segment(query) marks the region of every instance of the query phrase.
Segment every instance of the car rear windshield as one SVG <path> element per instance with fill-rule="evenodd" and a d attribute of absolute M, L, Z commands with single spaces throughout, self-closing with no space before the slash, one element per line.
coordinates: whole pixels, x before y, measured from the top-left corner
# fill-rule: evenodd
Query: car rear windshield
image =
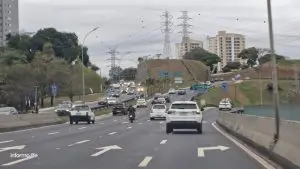
<path fill-rule="evenodd" d="M 197 109 L 197 108 L 196 104 L 172 104 L 171 109 Z"/>
<path fill-rule="evenodd" d="M 154 104 L 153 109 L 165 109 L 166 108 L 165 105 L 155 105 Z"/>
<path fill-rule="evenodd" d="M 118 104 L 116 105 L 115 106 L 115 107 L 122 108 L 125 106 L 122 104 Z"/>
<path fill-rule="evenodd" d="M 73 109 L 73 110 L 78 111 L 89 111 L 89 107 L 87 106 L 75 106 Z"/>

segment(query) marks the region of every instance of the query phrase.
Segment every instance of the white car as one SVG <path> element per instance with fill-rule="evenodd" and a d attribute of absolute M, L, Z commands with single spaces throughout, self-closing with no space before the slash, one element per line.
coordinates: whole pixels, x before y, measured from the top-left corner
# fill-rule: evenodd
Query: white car
<path fill-rule="evenodd" d="M 117 103 L 117 98 L 112 97 L 108 97 L 110 98 L 107 98 L 107 104 L 111 106 L 112 105 L 118 104 Z"/>
<path fill-rule="evenodd" d="M 165 104 L 166 102 L 165 98 L 164 97 L 160 97 L 158 98 L 153 100 L 152 103 L 153 104 Z"/>
<path fill-rule="evenodd" d="M 137 108 L 142 107 L 147 107 L 147 103 L 145 99 L 138 99 L 136 105 Z"/>
<path fill-rule="evenodd" d="M 77 122 L 83 121 L 87 122 L 89 125 L 92 121 L 93 125 L 95 122 L 95 114 L 93 113 L 88 105 L 80 104 L 82 105 L 75 105 L 71 110 L 69 114 L 70 125 L 71 123 L 72 125 L 74 121 L 77 125 L 79 123 Z"/>
<path fill-rule="evenodd" d="M 1 107 L 0 110 L 0 115 L 14 115 L 18 114 L 18 111 L 13 107 Z"/>
<path fill-rule="evenodd" d="M 171 105 L 168 111 L 167 110 L 166 121 L 166 133 L 168 134 L 174 131 L 172 130 L 175 129 L 196 129 L 201 135 L 202 131 L 202 122 L 203 118 L 202 113 L 203 109 L 198 107 L 197 102 L 191 101 L 176 101 L 171 104 Z"/>
<path fill-rule="evenodd" d="M 153 105 L 151 110 L 150 113 L 150 120 L 154 120 L 156 118 L 166 118 L 166 114 L 167 108 L 165 104 L 156 104 L 154 105 Z"/>
<path fill-rule="evenodd" d="M 232 103 L 231 99 L 227 98 L 225 98 L 221 100 L 219 104 L 219 110 L 231 110 L 233 106 Z"/>
<path fill-rule="evenodd" d="M 172 88 L 170 90 L 169 88 L 168 94 L 176 94 L 176 90 Z"/>

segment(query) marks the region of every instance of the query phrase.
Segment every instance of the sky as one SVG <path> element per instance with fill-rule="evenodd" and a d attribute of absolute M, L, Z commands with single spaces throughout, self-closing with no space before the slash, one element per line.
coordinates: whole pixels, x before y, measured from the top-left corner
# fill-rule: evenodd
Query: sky
<path fill-rule="evenodd" d="M 218 31 L 224 30 L 231 33 L 238 33 L 246 35 L 246 47 L 256 47 L 269 48 L 269 42 L 267 8 L 267 0 L 175 0 L 153 0 L 149 1 L 143 0 L 34 0 L 19 0 L 20 31 L 35 32 L 42 28 L 53 27 L 60 31 L 75 32 L 79 38 L 79 42 L 82 43 L 84 35 L 97 26 L 99 29 L 88 36 L 85 44 L 89 49 L 89 53 L 91 61 L 102 69 L 102 75 L 107 76 L 110 68 L 110 57 L 107 52 L 111 49 L 115 49 L 119 52 L 116 56 L 120 59 L 115 63 L 123 68 L 137 66 L 137 58 L 143 56 L 154 55 L 163 51 L 164 40 L 164 36 L 161 31 L 162 13 L 167 10 L 173 17 L 172 21 L 171 44 L 172 52 L 175 57 L 175 44 L 181 41 L 180 27 L 178 26 L 181 22 L 178 18 L 183 10 L 189 11 L 190 23 L 192 25 L 190 37 L 197 40 L 205 41 L 207 36 L 215 36 Z M 273 25 L 275 40 L 275 52 L 287 56 L 294 59 L 300 59 L 300 52 L 297 47 L 300 47 L 300 10 L 300 0 L 272 0 Z"/>

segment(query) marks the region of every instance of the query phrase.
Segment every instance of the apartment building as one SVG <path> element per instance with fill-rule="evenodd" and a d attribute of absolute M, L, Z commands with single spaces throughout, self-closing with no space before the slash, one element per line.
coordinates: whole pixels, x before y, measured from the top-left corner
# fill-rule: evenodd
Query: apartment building
<path fill-rule="evenodd" d="M 6 35 L 10 33 L 13 34 L 18 33 L 19 31 L 19 13 L 18 0 L 0 0 L 0 46 L 4 46 L 6 43 Z"/>
<path fill-rule="evenodd" d="M 217 54 L 221 59 L 221 66 L 224 67 L 229 62 L 241 62 L 242 64 L 246 61 L 237 57 L 240 52 L 244 49 L 245 49 L 245 36 L 240 34 L 230 33 L 226 33 L 226 31 L 219 31 L 217 35 L 214 37 L 207 37 L 208 45 L 208 50 L 212 53 Z"/>
<path fill-rule="evenodd" d="M 191 51 L 192 50 L 196 48 L 203 48 L 203 42 L 201 41 L 192 39 L 188 37 L 184 38 L 183 38 L 181 43 L 177 43 L 175 44 L 176 50 L 177 55 L 178 59 L 183 59 L 183 57 L 186 53 Z"/>

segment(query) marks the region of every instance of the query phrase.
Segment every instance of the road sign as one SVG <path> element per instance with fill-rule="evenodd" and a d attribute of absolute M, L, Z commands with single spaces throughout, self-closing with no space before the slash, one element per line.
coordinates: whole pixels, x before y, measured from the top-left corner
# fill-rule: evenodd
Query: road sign
<path fill-rule="evenodd" d="M 57 95 L 57 87 L 54 83 L 52 86 L 51 84 L 51 92 L 54 97 Z"/>
<path fill-rule="evenodd" d="M 218 145 L 220 146 L 212 147 L 206 147 L 198 148 L 198 157 L 205 157 L 204 151 L 209 150 L 219 150 L 224 151 L 229 149 L 229 147 Z"/>
<path fill-rule="evenodd" d="M 116 145 L 111 145 L 113 146 L 109 146 L 97 148 L 95 149 L 100 149 L 102 150 L 98 152 L 91 155 L 91 156 L 96 157 L 94 156 L 98 156 L 105 153 L 106 152 L 110 151 L 111 150 L 121 150 L 122 148 Z"/>
<path fill-rule="evenodd" d="M 220 84 L 222 85 L 220 87 L 224 90 L 222 91 L 227 91 L 228 87 L 228 83 L 224 82 Z"/>
<path fill-rule="evenodd" d="M 204 91 L 208 91 L 207 90 L 209 87 L 209 85 L 205 84 L 196 84 L 192 86 L 192 90 Z"/>
<path fill-rule="evenodd" d="M 177 84 L 182 84 L 183 83 L 183 79 L 180 77 L 175 77 L 174 79 L 174 83 Z"/>
<path fill-rule="evenodd" d="M 203 98 L 200 102 L 201 106 L 205 106 L 206 104 L 206 102 Z"/>

